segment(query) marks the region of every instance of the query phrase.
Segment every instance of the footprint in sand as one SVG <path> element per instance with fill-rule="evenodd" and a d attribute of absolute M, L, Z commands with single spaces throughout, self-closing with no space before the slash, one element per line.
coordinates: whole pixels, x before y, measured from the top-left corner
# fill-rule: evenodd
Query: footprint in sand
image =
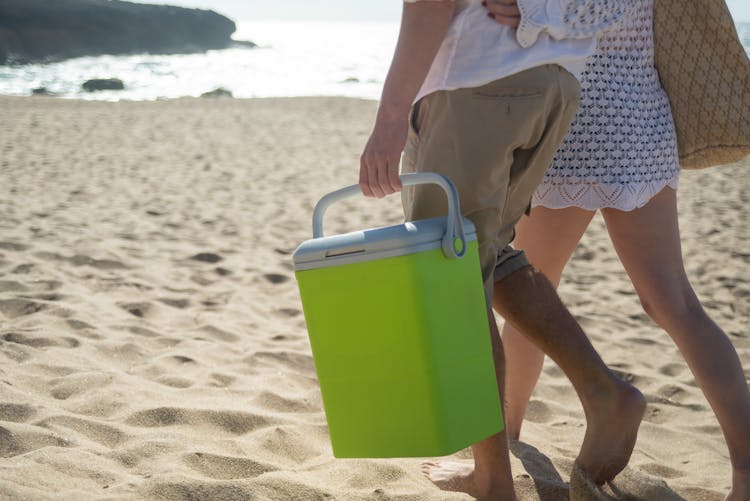
<path fill-rule="evenodd" d="M 134 334 L 145 337 L 152 338 L 157 338 L 161 336 L 158 332 L 142 327 L 138 326 L 125 326 L 124 329 Z"/>
<path fill-rule="evenodd" d="M 191 468 L 205 476 L 214 479 L 222 479 L 227 480 L 232 479 L 251 478 L 256 477 L 265 473 L 278 470 L 279 469 L 271 465 L 258 462 L 248 458 L 227 456 L 223 456 L 201 452 L 196 452 L 182 456 L 183 462 Z"/>
<path fill-rule="evenodd" d="M 694 430 L 701 435 L 706 435 L 704 436 L 713 435 L 718 437 L 722 437 L 722 431 L 719 425 L 709 424 L 711 425 L 694 426 Z"/>
<path fill-rule="evenodd" d="M 39 289 L 46 291 L 54 291 L 60 288 L 64 285 L 61 281 L 53 280 L 33 280 L 32 284 L 34 288 Z"/>
<path fill-rule="evenodd" d="M 227 387 L 235 381 L 236 377 L 228 375 L 216 373 L 212 373 L 211 376 L 212 381 L 208 383 L 209 386 L 218 387 L 223 387 L 221 388 Z"/>
<path fill-rule="evenodd" d="M 28 263 L 23 263 L 23 264 L 16 266 L 11 272 L 11 273 L 16 274 L 27 274 L 31 272 L 34 267 L 34 264 Z"/>
<path fill-rule="evenodd" d="M 625 339 L 626 343 L 630 343 L 637 344 L 645 346 L 650 346 L 657 345 L 660 343 L 653 339 L 645 337 L 629 337 Z M 631 318 L 638 317 L 636 316 L 631 316 Z M 639 318 L 634 318 L 637 320 Z"/>
<path fill-rule="evenodd" d="M 36 313 L 44 309 L 46 305 L 26 299 L 13 298 L 13 299 L 0 300 L 0 313 L 11 319 Z"/>
<path fill-rule="evenodd" d="M 21 424 L 11 423 L 0 426 L 0 457 L 7 458 L 21 455 L 45 447 L 69 447 L 75 445 L 69 440 L 56 435 L 42 428 Z"/>
<path fill-rule="evenodd" d="M 727 332 L 728 335 L 732 337 L 743 339 L 750 337 L 747 333 L 742 332 L 733 330 L 731 330 Z"/>
<path fill-rule="evenodd" d="M 668 399 L 674 401 L 678 401 L 685 396 L 685 390 L 677 385 L 669 384 L 661 387 L 657 392 L 660 397 Z"/>
<path fill-rule="evenodd" d="M 644 312 L 628 315 L 629 319 L 640 324 L 643 324 L 651 322 L 651 318 Z M 638 339 L 641 344 L 658 344 L 654 341 L 649 339 L 643 338 L 632 338 L 634 339 Z"/>
<path fill-rule="evenodd" d="M 646 397 L 648 403 L 653 404 L 661 404 L 681 408 L 688 409 L 692 411 L 704 411 L 707 406 L 700 404 L 680 403 L 669 398 L 666 398 L 660 395 L 653 395 L 647 394 Z"/>
<path fill-rule="evenodd" d="M 199 253 L 192 256 L 188 259 L 201 262 L 214 264 L 219 262 L 223 260 L 223 259 L 220 255 L 215 253 L 203 252 L 204 253 Z"/>
<path fill-rule="evenodd" d="M 19 282 L 13 281 L 0 281 L 0 292 L 24 292 L 29 290 L 27 287 Z"/>
<path fill-rule="evenodd" d="M 292 262 L 290 261 L 285 261 L 280 263 L 281 266 L 291 273 L 295 272 L 294 271 L 294 267 Z"/>
<path fill-rule="evenodd" d="M 149 313 L 152 308 L 151 304 L 147 302 L 137 302 L 135 303 L 118 303 L 118 306 L 126 311 L 132 315 L 141 318 L 145 317 Z"/>
<path fill-rule="evenodd" d="M 526 414 L 526 419 L 531 422 L 538 423 L 548 423 L 552 421 L 554 417 L 554 413 L 550 408 L 548 404 L 540 400 L 532 399 L 529 402 Z"/>
<path fill-rule="evenodd" d="M 647 422 L 654 424 L 662 424 L 669 421 L 671 418 L 671 413 L 665 412 L 660 405 L 649 404 L 645 412 L 643 419 L 646 423 Z"/>
<path fill-rule="evenodd" d="M 29 246 L 13 242 L 3 241 L 5 242 L 0 242 L 0 249 L 5 250 L 18 252 L 28 250 Z"/>
<path fill-rule="evenodd" d="M 57 253 L 47 252 L 37 252 L 33 256 L 50 261 L 60 261 L 67 262 L 75 266 L 87 266 L 102 270 L 119 270 L 126 269 L 129 268 L 119 261 L 107 259 L 96 259 L 89 256 L 81 255 L 75 255 L 68 257 Z"/>
<path fill-rule="evenodd" d="M 66 337 L 53 338 L 43 337 L 31 337 L 23 334 L 11 332 L 3 335 L 2 339 L 8 342 L 38 348 L 56 347 L 73 348 L 80 346 L 80 341 L 74 338 Z"/>
<path fill-rule="evenodd" d="M 291 278 L 285 275 L 274 273 L 269 273 L 271 274 L 266 274 L 263 276 L 265 279 L 271 283 L 276 284 L 280 284 L 286 282 Z"/>
<path fill-rule="evenodd" d="M 77 331 L 88 329 L 94 329 L 94 326 L 83 321 L 78 320 L 74 319 L 67 319 L 66 322 L 68 326 Z"/>
<path fill-rule="evenodd" d="M 320 451 L 328 447 L 329 438 L 325 433 L 319 434 L 298 431 L 299 427 L 278 427 L 263 429 L 252 434 L 253 443 L 258 444 L 263 451 L 264 455 L 279 456 L 285 461 L 291 458 L 301 463 L 321 455 Z M 285 455 L 285 451 L 293 451 L 293 454 L 288 452 Z"/>
<path fill-rule="evenodd" d="M 254 399 L 255 403 L 262 408 L 280 412 L 292 413 L 303 412 L 316 412 L 322 409 L 309 401 L 296 398 L 287 398 L 273 392 L 268 391 L 264 391 Z"/>
<path fill-rule="evenodd" d="M 43 293 L 37 294 L 30 296 L 34 299 L 43 301 L 54 302 L 60 301 L 66 298 L 64 295 L 56 293 Z"/>
<path fill-rule="evenodd" d="M 259 351 L 243 359 L 244 362 L 251 366 L 258 364 L 271 365 L 276 367 L 280 366 L 287 369 L 294 369 L 299 370 L 305 373 L 314 373 L 314 363 L 311 355 L 294 353 L 289 351 L 272 352 L 266 351 Z"/>
<path fill-rule="evenodd" d="M 185 364 L 197 364 L 197 362 L 193 359 L 189 357 L 180 355 L 174 355 L 176 356 L 172 356 L 168 357 L 168 359 L 175 362 L 180 365 Z"/>
<path fill-rule="evenodd" d="M 162 302 L 162 303 L 175 308 L 180 309 L 185 309 L 190 305 L 190 301 L 187 299 L 163 298 L 159 298 L 158 301 Z"/>
<path fill-rule="evenodd" d="M 662 366 L 659 370 L 659 372 L 664 375 L 672 377 L 678 377 L 684 374 L 687 368 L 686 363 L 672 363 Z"/>
<path fill-rule="evenodd" d="M 300 309 L 294 308 L 281 308 L 276 310 L 277 312 L 283 316 L 292 318 L 298 316 L 302 313 Z"/>
<path fill-rule="evenodd" d="M 213 284 L 215 281 L 208 278 L 204 275 L 200 273 L 194 273 L 190 278 L 191 281 L 203 287 L 205 287 Z"/>
<path fill-rule="evenodd" d="M 223 330 L 211 325 L 206 325 L 199 328 L 198 330 L 203 333 L 208 334 L 211 338 L 226 342 L 237 342 L 240 338 L 239 336 L 230 332 Z"/>
<path fill-rule="evenodd" d="M 195 384 L 187 378 L 176 376 L 163 376 L 156 379 L 156 382 L 169 387 L 181 389 L 192 387 Z"/>
<path fill-rule="evenodd" d="M 121 270 L 129 268 L 119 261 L 106 259 L 97 259 L 81 255 L 75 255 L 67 259 L 69 262 L 75 266 L 87 266 L 102 270 Z"/>
<path fill-rule="evenodd" d="M 0 421 L 21 422 L 26 422 L 33 416 L 36 414 L 36 410 L 31 405 L 25 404 L 19 404 L 7 402 L 0 402 Z"/>
<path fill-rule="evenodd" d="M 66 400 L 73 396 L 80 395 L 87 392 L 92 389 L 101 389 L 110 385 L 113 379 L 112 375 L 104 373 L 89 372 L 87 373 L 75 373 L 65 376 L 53 379 L 48 383 L 50 387 L 50 395 L 54 398 L 60 400 Z"/>
<path fill-rule="evenodd" d="M 10 360 L 12 360 L 15 362 L 21 363 L 25 362 L 32 357 L 31 350 L 27 349 L 23 346 L 18 344 L 0 343 L 0 352 Z"/>
<path fill-rule="evenodd" d="M 130 425 L 148 428 L 187 424 L 197 426 L 209 424 L 233 435 L 241 435 L 260 428 L 269 426 L 274 423 L 270 418 L 256 414 L 237 411 L 223 411 L 186 409 L 171 407 L 161 407 L 140 411 L 132 414 L 125 422 Z"/>
<path fill-rule="evenodd" d="M 232 274 L 232 271 L 226 268 L 220 267 L 218 267 L 214 269 L 215 273 L 220 276 L 228 276 Z"/>
<path fill-rule="evenodd" d="M 675 478 L 684 476 L 684 472 L 679 471 L 662 464 L 656 463 L 647 463 L 638 465 L 638 468 L 644 471 L 649 474 L 658 477 L 667 478 Z"/>
<path fill-rule="evenodd" d="M 143 497 L 147 499 L 178 499 L 235 500 L 258 499 L 258 487 L 246 486 L 230 481 L 221 482 L 217 481 L 209 483 L 195 479 L 187 479 L 176 481 L 161 481 L 150 483 Z M 273 494 L 272 498 L 280 499 L 275 494 L 281 491 L 269 489 Z M 320 497 L 306 497 L 304 499 L 327 499 Z M 285 497 L 285 499 L 291 499 L 298 496 Z"/>
<path fill-rule="evenodd" d="M 685 499 L 672 490 L 669 486 L 662 478 L 658 478 L 638 469 L 632 467 L 628 467 L 607 485 L 614 497 L 613 499 L 635 499 L 669 501 L 685 501 Z M 571 476 L 571 499 L 573 499 L 573 480 Z M 669 468 L 659 469 L 659 471 L 667 472 Z"/>
<path fill-rule="evenodd" d="M 97 422 L 92 420 L 79 418 L 72 416 L 53 416 L 40 421 L 37 425 L 45 428 L 52 429 L 61 428 L 72 431 L 87 438 L 92 441 L 110 448 L 114 448 L 128 439 L 128 435 L 116 428 L 107 424 Z"/>
<path fill-rule="evenodd" d="M 162 457 L 176 453 L 179 448 L 175 444 L 157 440 L 153 441 L 146 441 L 125 449 L 121 449 L 111 453 L 108 455 L 128 468 L 132 468 L 139 465 L 145 459 Z"/>
<path fill-rule="evenodd" d="M 357 468 L 352 470 L 347 473 L 347 484 L 356 488 L 367 488 L 373 485 L 381 485 L 391 483 L 395 483 L 409 476 L 407 471 L 402 467 L 385 462 L 370 460 L 361 460 L 360 464 L 362 468 Z"/>

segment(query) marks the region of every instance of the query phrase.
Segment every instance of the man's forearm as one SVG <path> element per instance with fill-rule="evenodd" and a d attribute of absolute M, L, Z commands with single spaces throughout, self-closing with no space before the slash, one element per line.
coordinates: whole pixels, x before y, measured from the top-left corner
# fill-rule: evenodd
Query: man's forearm
<path fill-rule="evenodd" d="M 364 195 L 380 197 L 399 191 L 402 185 L 398 174 L 400 159 L 408 134 L 408 116 L 411 105 L 426 77 L 451 22 L 455 5 L 453 0 L 439 1 L 423 1 L 416 3 L 405 2 L 399 38 L 392 63 L 386 79 L 374 127 L 360 159 L 360 175 L 359 182 Z"/>
<path fill-rule="evenodd" d="M 445 0 L 443 1 L 425 1 L 414 3 L 404 3 L 400 34 L 392 63 L 385 82 L 381 99 L 380 112 L 387 115 L 402 114 L 408 111 L 422 84 L 438 51 L 452 19 L 455 5 L 453 1 Z"/>

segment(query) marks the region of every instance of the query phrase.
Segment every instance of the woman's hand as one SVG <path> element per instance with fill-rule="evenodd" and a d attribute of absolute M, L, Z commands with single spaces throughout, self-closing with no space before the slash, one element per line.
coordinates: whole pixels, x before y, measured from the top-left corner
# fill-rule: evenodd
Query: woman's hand
<path fill-rule="evenodd" d="M 488 16 L 495 20 L 498 23 L 507 26 L 515 28 L 519 26 L 521 18 L 521 13 L 518 7 L 517 0 L 483 0 L 482 4 L 488 11 Z"/>

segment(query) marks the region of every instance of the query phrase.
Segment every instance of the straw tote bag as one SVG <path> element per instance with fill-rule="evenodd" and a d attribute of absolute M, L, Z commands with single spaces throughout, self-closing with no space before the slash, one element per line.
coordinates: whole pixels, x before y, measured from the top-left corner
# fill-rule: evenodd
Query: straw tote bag
<path fill-rule="evenodd" d="M 654 56 L 661 83 L 668 96 L 675 124 L 681 167 L 690 169 L 702 168 L 738 161 L 750 153 L 750 61 L 739 40 L 731 14 L 724 0 L 654 0 Z"/>

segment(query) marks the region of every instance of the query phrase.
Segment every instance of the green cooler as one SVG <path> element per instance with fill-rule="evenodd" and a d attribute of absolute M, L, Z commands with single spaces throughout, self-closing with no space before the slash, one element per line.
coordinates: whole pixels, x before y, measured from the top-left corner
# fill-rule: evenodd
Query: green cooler
<path fill-rule="evenodd" d="M 432 182 L 441 186 L 448 197 L 448 216 L 332 236 L 323 236 L 323 214 L 333 202 L 362 193 L 357 184 L 326 195 L 316 205 L 313 216 L 313 238 L 301 244 L 292 255 L 335 457 L 404 457 L 448 455 L 503 430 L 503 424 L 492 356 L 475 232 L 471 221 L 460 216 L 457 190 L 446 177 L 430 173 L 402 175 L 403 186 Z"/>

